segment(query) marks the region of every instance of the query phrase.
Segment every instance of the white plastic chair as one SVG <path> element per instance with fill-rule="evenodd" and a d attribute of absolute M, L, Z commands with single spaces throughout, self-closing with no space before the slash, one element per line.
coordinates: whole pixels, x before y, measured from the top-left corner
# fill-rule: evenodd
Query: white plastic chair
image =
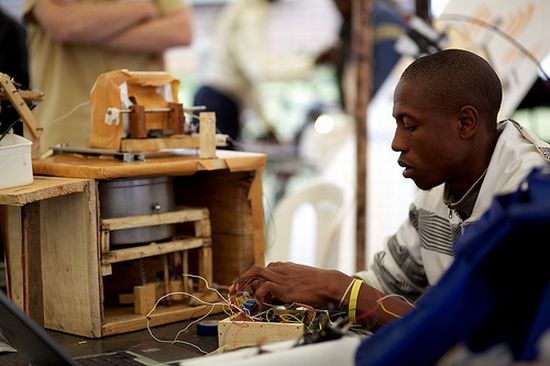
<path fill-rule="evenodd" d="M 325 268 L 335 268 L 337 264 L 337 243 L 339 239 L 339 230 L 342 214 L 344 197 L 343 190 L 334 183 L 326 182 L 317 182 L 284 196 L 276 205 L 271 219 L 268 225 L 266 245 L 266 263 L 277 261 L 289 261 Z M 305 214 L 304 208 L 309 208 L 310 215 Z"/>

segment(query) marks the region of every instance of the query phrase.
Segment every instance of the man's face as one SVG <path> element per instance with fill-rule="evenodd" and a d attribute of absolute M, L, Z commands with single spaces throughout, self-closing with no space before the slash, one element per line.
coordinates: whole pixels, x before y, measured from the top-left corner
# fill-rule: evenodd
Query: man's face
<path fill-rule="evenodd" d="M 400 154 L 398 162 L 400 166 L 404 167 L 403 176 L 412 179 L 419 188 L 426 190 L 451 180 L 459 176 L 460 164 L 462 154 L 458 128 L 459 124 L 458 117 L 451 114 L 445 115 L 440 108 L 436 108 L 436 103 L 429 94 L 429 87 L 424 86 L 420 87 L 410 80 L 401 80 L 396 89 L 394 95 L 393 115 L 396 121 L 396 129 L 392 143 L 392 149 Z"/>

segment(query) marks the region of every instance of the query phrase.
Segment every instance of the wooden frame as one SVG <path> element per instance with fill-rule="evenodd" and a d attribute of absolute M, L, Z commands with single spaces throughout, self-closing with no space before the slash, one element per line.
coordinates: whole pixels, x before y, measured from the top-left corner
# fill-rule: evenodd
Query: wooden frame
<path fill-rule="evenodd" d="M 268 343 L 296 339 L 301 338 L 304 334 L 304 324 L 298 323 L 258 322 L 260 321 L 239 321 L 226 318 L 218 322 L 218 339 L 219 347 L 225 350 L 232 350 L 238 348 L 249 346 L 256 346 Z"/>
<path fill-rule="evenodd" d="M 141 256 L 163 256 L 172 252 L 182 252 L 183 271 L 189 272 L 187 254 L 189 248 L 205 248 L 198 253 L 198 273 L 211 274 L 212 281 L 225 285 L 230 284 L 236 276 L 254 264 L 264 264 L 263 217 L 261 185 L 261 172 L 266 157 L 259 154 L 238 154 L 230 154 L 224 159 L 175 158 L 136 163 L 124 163 L 107 159 L 58 156 L 33 162 L 34 173 L 80 176 L 76 178 L 35 177 L 34 183 L 27 187 L 0 190 L 0 208 L 2 213 L 8 276 L 8 295 L 32 317 L 47 328 L 88 337 L 98 337 L 145 328 L 145 317 L 136 315 L 126 307 L 105 307 L 103 286 L 113 264 Z M 153 219 L 147 215 L 136 217 L 131 223 L 127 218 L 101 219 L 99 211 L 98 179 L 146 175 L 174 175 L 178 210 L 154 217 L 164 223 L 186 220 L 194 222 L 195 238 L 180 238 L 164 244 L 154 244 L 138 249 L 110 249 L 108 231 L 151 223 Z M 175 305 L 161 306 L 153 315 L 151 322 L 152 326 L 200 316 L 210 310 L 210 306 Z M 199 291 L 204 301 L 216 301 L 218 297 L 205 294 L 203 286 Z M 182 289 L 189 290 L 191 285 L 183 280 Z M 204 215 L 207 209 L 209 213 L 208 223 Z M 204 208 L 195 209 L 187 206 L 199 206 Z M 173 286 L 166 282 L 161 286 Z"/>

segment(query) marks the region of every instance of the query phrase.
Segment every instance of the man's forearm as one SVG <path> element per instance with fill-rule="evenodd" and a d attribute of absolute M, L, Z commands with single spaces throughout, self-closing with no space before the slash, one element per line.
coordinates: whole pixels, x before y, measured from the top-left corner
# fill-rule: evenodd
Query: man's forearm
<path fill-rule="evenodd" d="M 357 322 L 367 329 L 375 330 L 379 327 L 398 319 L 411 310 L 413 306 L 399 296 L 393 295 L 386 296 L 379 291 L 365 283 L 361 286 L 357 302 L 357 314 L 356 316 Z"/>
<path fill-rule="evenodd" d="M 94 3 L 57 0 L 42 0 L 36 4 L 32 11 L 33 16 L 40 25 L 56 40 L 63 43 L 102 43 L 116 35 L 142 22 L 153 19 L 159 16 L 159 11 L 154 3 L 148 0 L 124 1 Z"/>
<path fill-rule="evenodd" d="M 115 49 L 121 49 L 129 51 L 161 53 L 168 48 L 178 46 L 185 46 L 190 44 L 192 39 L 192 33 L 191 16 L 189 8 L 166 15 L 166 16 L 154 19 L 140 24 L 130 28 L 110 39 L 105 44 L 106 46 Z"/>

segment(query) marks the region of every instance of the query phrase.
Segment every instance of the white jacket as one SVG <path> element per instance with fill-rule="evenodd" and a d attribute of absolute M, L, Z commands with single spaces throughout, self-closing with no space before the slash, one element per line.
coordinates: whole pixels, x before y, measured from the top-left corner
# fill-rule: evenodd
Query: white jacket
<path fill-rule="evenodd" d="M 427 191 L 419 191 L 409 210 L 409 217 L 400 227 L 397 232 L 386 241 L 384 250 L 376 254 L 370 270 L 355 274 L 370 285 L 387 294 L 396 293 L 415 300 L 430 286 L 434 284 L 453 261 L 453 253 L 454 243 L 467 225 L 478 220 L 489 207 L 494 196 L 514 191 L 533 168 L 544 164 L 550 160 L 550 145 L 540 140 L 515 122 L 510 120 L 499 123 L 497 128 L 501 132 L 470 217 L 463 221 L 457 213 L 447 207 L 443 200 L 444 184 Z"/>

